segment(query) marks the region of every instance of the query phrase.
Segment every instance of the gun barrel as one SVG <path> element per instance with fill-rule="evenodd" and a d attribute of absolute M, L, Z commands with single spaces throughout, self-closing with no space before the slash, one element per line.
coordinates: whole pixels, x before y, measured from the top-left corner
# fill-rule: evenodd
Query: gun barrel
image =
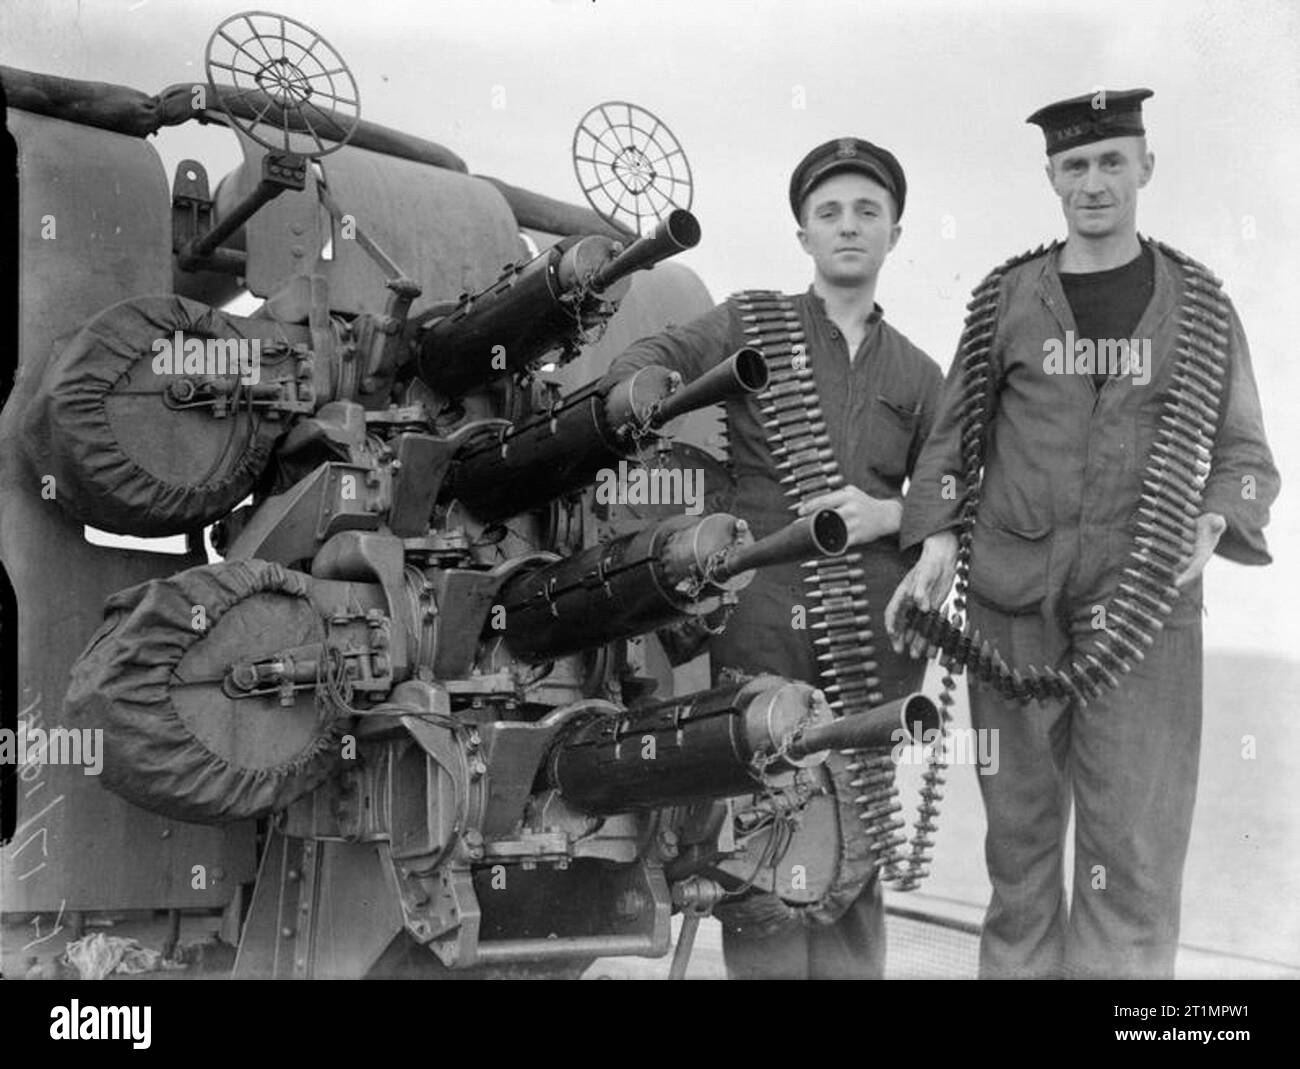
<path fill-rule="evenodd" d="M 445 488 L 444 499 L 457 498 L 480 520 L 495 521 L 545 506 L 548 502 L 591 484 L 603 469 L 616 467 L 622 458 L 633 456 L 639 444 L 631 432 L 641 427 L 633 413 L 648 411 L 659 401 L 669 395 L 678 377 L 666 368 L 652 364 L 611 385 L 606 377 L 587 383 L 552 406 L 499 432 L 480 436 L 466 443 L 458 452 Z"/>
<path fill-rule="evenodd" d="M 617 537 L 555 562 L 519 572 L 504 583 L 497 597 L 506 609 L 505 645 L 515 658 L 535 664 L 657 629 L 689 613 L 713 610 L 709 601 L 724 592 L 721 583 L 710 583 L 710 589 L 691 591 L 697 579 L 706 576 L 707 563 L 736 544 L 750 542 L 747 524 L 727 514 L 717 513 L 696 517 L 678 515 Z M 728 589 L 741 590 L 751 577 L 740 575 Z"/>
<path fill-rule="evenodd" d="M 848 543 L 847 525 L 834 509 L 822 509 L 811 515 L 797 520 L 786 527 L 748 545 L 739 545 L 729 550 L 711 571 L 710 578 L 716 582 L 723 582 L 741 573 L 758 567 L 803 560 L 818 556 L 836 556 L 843 553 Z"/>
<path fill-rule="evenodd" d="M 697 245 L 701 236 L 701 227 L 695 216 L 685 209 L 675 209 L 660 222 L 653 233 L 634 242 L 626 249 L 600 268 L 591 276 L 590 285 L 597 291 L 603 290 L 631 273 L 652 267 L 661 261 Z"/>
<path fill-rule="evenodd" d="M 621 716 L 579 720 L 559 738 L 547 760 L 544 774 L 549 785 L 559 790 L 567 803 L 590 813 L 612 813 L 674 805 L 753 792 L 764 780 L 754 756 L 775 754 L 782 740 L 823 715 L 824 702 L 810 685 L 773 676 L 759 676 L 742 683 L 732 683 L 627 711 Z M 640 757 L 646 738 L 654 739 L 654 760 Z M 780 762 L 782 772 L 790 765 Z"/>
<path fill-rule="evenodd" d="M 761 352 L 751 347 L 742 347 L 724 362 L 655 404 L 647 415 L 647 423 L 652 428 L 658 428 L 680 415 L 735 396 L 758 393 L 767 387 L 769 378 L 768 366 Z"/>
<path fill-rule="evenodd" d="M 616 254 L 619 244 L 607 237 L 593 234 L 572 242 L 562 242 L 540 257 L 508 268 L 494 284 L 476 295 L 464 297 L 453 311 L 423 330 L 417 339 L 419 376 L 434 390 L 446 396 L 458 396 L 504 373 L 521 370 L 543 355 L 563 346 L 574 334 L 575 317 L 573 303 L 575 295 L 589 296 L 592 313 L 608 315 L 631 287 L 626 277 L 696 245 L 701 235 L 699 223 L 690 212 L 676 208 L 653 232 Z"/>
<path fill-rule="evenodd" d="M 570 242 L 561 242 L 537 258 L 507 268 L 496 282 L 480 293 L 464 297 L 450 313 L 422 330 L 418 338 L 418 374 L 429 387 L 446 396 L 458 396 L 503 374 L 520 370 L 561 346 L 574 335 L 575 323 L 572 295 L 582 291 L 583 282 L 608 264 L 617 243 L 604 236 L 592 235 Z M 608 286 L 600 295 L 600 301 L 615 306 L 631 284 Z"/>
<path fill-rule="evenodd" d="M 896 742 L 900 726 L 917 740 L 940 725 L 939 713 L 933 702 L 917 692 L 859 714 L 833 720 L 823 695 L 807 684 L 769 675 L 626 710 L 621 716 L 578 720 L 558 739 L 546 762 L 545 778 L 571 804 L 590 813 L 609 813 L 679 804 L 749 792 L 767 776 L 821 763 L 830 749 L 888 746 Z M 637 748 L 654 738 L 654 760 L 645 760 Z M 754 761 L 758 754 L 769 759 L 760 764 Z"/>
<path fill-rule="evenodd" d="M 786 747 L 785 754 L 796 760 L 824 750 L 868 748 L 888 746 L 897 741 L 896 733 L 900 728 L 918 743 L 940 727 L 940 715 L 934 703 L 922 694 L 917 692 L 857 714 L 850 715 L 826 724 L 810 727 Z"/>

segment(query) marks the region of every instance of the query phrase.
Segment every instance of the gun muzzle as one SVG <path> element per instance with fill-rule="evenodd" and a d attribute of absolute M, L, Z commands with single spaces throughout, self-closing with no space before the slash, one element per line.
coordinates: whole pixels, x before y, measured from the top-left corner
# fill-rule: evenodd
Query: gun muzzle
<path fill-rule="evenodd" d="M 657 429 L 678 416 L 735 396 L 759 393 L 767 387 L 769 378 L 768 366 L 761 352 L 755 348 L 745 347 L 738 350 L 723 363 L 653 405 L 645 419 L 650 428 Z"/>
<path fill-rule="evenodd" d="M 919 743 L 940 727 L 940 714 L 932 701 L 918 692 L 863 712 L 844 717 L 829 723 L 810 727 L 787 745 L 784 753 L 795 761 L 824 750 L 887 747 L 899 741 L 897 734 L 900 728 L 915 742 Z"/>
<path fill-rule="evenodd" d="M 709 577 L 714 582 L 724 582 L 745 571 L 774 564 L 786 563 L 818 557 L 839 556 L 848 545 L 847 524 L 834 509 L 821 509 L 813 515 L 801 518 L 784 528 L 748 545 L 736 546 L 726 552 L 719 563 L 712 568 Z"/>
<path fill-rule="evenodd" d="M 697 245 L 701 236 L 701 228 L 695 216 L 685 209 L 674 209 L 656 228 L 653 233 L 634 242 L 626 249 L 597 270 L 590 278 L 590 287 L 600 292 L 633 272 L 649 268 L 662 261 Z"/>
<path fill-rule="evenodd" d="M 939 715 L 932 701 L 917 693 L 853 716 L 833 720 L 823 695 L 807 684 L 768 675 L 626 710 L 620 715 L 577 719 L 559 737 L 545 763 L 547 785 L 559 790 L 569 804 L 591 813 L 611 813 L 668 806 L 749 793 L 771 776 L 821 763 L 830 749 L 882 747 L 896 743 L 898 727 L 923 732 L 939 727 Z M 654 739 L 654 760 L 643 757 L 647 739 Z"/>
<path fill-rule="evenodd" d="M 744 346 L 724 362 L 683 388 L 679 374 L 657 365 L 648 365 L 618 379 L 609 387 L 605 411 L 607 423 L 625 435 L 658 429 L 676 417 L 730 397 L 759 392 L 767 387 L 769 375 L 766 361 L 758 350 Z"/>

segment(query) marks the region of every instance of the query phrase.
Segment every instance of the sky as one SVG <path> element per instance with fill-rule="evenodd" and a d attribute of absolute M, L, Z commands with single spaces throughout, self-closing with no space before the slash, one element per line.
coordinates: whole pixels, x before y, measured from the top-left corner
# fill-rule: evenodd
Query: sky
<path fill-rule="evenodd" d="M 909 187 L 902 239 L 884 267 L 877 296 L 890 321 L 947 369 L 972 285 L 1004 258 L 1065 233 L 1058 203 L 1045 182 L 1041 133 L 1023 119 L 1044 103 L 1104 88 L 1151 87 L 1144 113 L 1157 168 L 1139 203 L 1139 228 L 1205 261 L 1223 280 L 1244 321 L 1283 491 L 1268 533 L 1276 563 L 1260 570 L 1216 559 L 1207 571 L 1205 641 L 1210 650 L 1251 650 L 1296 658 L 1292 595 L 1299 585 L 1300 505 L 1293 504 L 1290 473 L 1300 470 L 1295 401 L 1300 381 L 1292 355 L 1300 332 L 1300 223 L 1295 182 L 1300 166 L 1300 5 L 1279 0 L 1052 3 L 810 0 L 794 3 L 711 0 L 366 0 L 267 0 L 259 5 L 307 22 L 339 51 L 357 77 L 363 117 L 448 145 L 478 172 L 573 202 L 582 198 L 568 155 L 575 124 L 599 100 L 630 100 L 668 123 L 690 159 L 703 241 L 678 261 L 694 269 L 717 299 L 741 287 L 804 289 L 812 275 L 785 198 L 791 169 L 811 147 L 831 137 L 859 135 L 893 150 L 906 170 Z M 29 70 L 125 85 L 154 94 L 172 83 L 203 80 L 203 49 L 215 25 L 248 4 L 196 0 L 10 0 L 0 7 L 0 63 Z M 240 162 L 231 134 L 190 124 L 152 138 L 169 176 L 186 155 L 202 160 L 214 181 Z"/>

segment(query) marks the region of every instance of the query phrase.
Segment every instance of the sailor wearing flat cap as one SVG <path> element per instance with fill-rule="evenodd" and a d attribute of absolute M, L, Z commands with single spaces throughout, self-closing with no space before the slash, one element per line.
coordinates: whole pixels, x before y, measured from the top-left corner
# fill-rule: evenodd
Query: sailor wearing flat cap
<path fill-rule="evenodd" d="M 978 286 L 940 410 L 907 494 L 901 537 L 904 548 L 923 545 L 921 561 L 896 592 L 885 614 L 897 647 L 921 653 L 928 639 L 899 625 L 907 605 L 926 613 L 942 605 L 955 572 L 968 574 L 968 590 L 958 590 L 978 647 L 1004 661 L 1012 687 L 970 686 L 972 724 L 1001 742 L 998 774 L 978 777 L 988 820 L 985 854 L 993 889 L 979 948 L 981 977 L 1170 978 L 1175 972 L 1182 876 L 1196 791 L 1202 712 L 1202 571 L 1213 553 L 1242 565 L 1271 562 L 1263 531 L 1280 484 L 1264 431 L 1243 325 L 1214 275 L 1189 256 L 1137 233 L 1137 198 L 1155 172 L 1141 111 L 1152 90 L 1134 89 L 1073 97 L 1037 110 L 1027 119 L 1044 132 L 1047 177 L 1066 217 L 1067 237 L 1003 263 Z M 1064 869 L 1065 833 L 1072 808 L 1075 822 L 1073 873 Z"/>
<path fill-rule="evenodd" d="M 892 153 L 863 139 L 846 137 L 830 141 L 814 149 L 801 161 L 792 174 L 789 193 L 790 205 L 796 219 L 802 223 L 802 209 L 806 197 L 827 178 L 836 173 L 855 172 L 867 176 L 890 195 L 894 209 L 891 222 L 898 223 L 902 216 L 906 197 L 906 180 L 902 168 Z"/>
<path fill-rule="evenodd" d="M 812 261 L 812 283 L 804 294 L 732 298 L 692 323 L 638 342 L 613 362 L 611 375 L 626 375 L 648 364 L 668 365 L 690 382 L 756 339 L 746 329 L 754 319 L 741 305 L 781 309 L 759 335 L 774 368 L 797 346 L 815 385 L 815 397 L 783 396 L 782 420 L 803 418 L 788 406 L 798 402 L 822 430 L 807 433 L 793 449 L 805 473 L 833 457 L 838 473 L 809 479 L 817 487 L 791 499 L 774 452 L 774 422 L 754 397 L 726 402 L 734 486 L 727 510 L 747 520 L 756 538 L 772 533 L 817 507 L 836 508 L 849 527 L 851 551 L 859 556 L 843 586 L 858 615 L 849 633 L 863 662 L 856 670 L 821 673 L 831 661 L 817 642 L 816 592 L 799 564 L 759 569 L 721 632 L 694 646 L 666 640 L 679 664 L 707 641 L 715 680 L 725 672 L 772 673 L 840 693 L 847 687 L 864 707 L 904 696 L 920 688 L 924 666 L 878 642 L 872 653 L 863 633 L 884 634 L 876 614 L 917 557 L 899 553 L 897 534 L 903 488 L 930 427 L 942 380 L 938 365 L 889 323 L 875 297 L 881 268 L 900 236 L 908 183 L 894 154 L 860 137 L 839 137 L 816 147 L 795 167 L 788 190 L 799 243 Z M 722 923 L 724 956 L 731 976 L 749 978 L 877 978 L 883 975 L 885 939 L 882 899 L 867 824 L 854 816 L 866 808 L 853 759 L 835 752 L 827 760 L 817 803 L 808 805 L 798 818 L 827 876 L 816 894 L 774 884 L 802 855 L 798 844 L 771 842 L 779 857 L 758 860 L 768 887 L 725 900 L 715 911 Z M 732 890 L 748 887 L 756 861 L 745 854 Z M 830 843 L 835 857 L 822 858 Z"/>

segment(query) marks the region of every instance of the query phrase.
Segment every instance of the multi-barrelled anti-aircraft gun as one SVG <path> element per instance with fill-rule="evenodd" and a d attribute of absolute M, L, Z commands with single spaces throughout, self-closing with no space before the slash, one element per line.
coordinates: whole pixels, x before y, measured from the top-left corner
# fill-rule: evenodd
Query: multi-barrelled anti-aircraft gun
<path fill-rule="evenodd" d="M 591 485 L 621 463 L 680 466 L 663 429 L 680 416 L 766 385 L 764 358 L 748 348 L 688 387 L 662 367 L 614 381 L 591 358 L 593 337 L 654 300 L 636 297 L 632 279 L 701 237 L 659 121 L 647 135 L 640 110 L 619 102 L 592 109 L 609 123 L 587 151 L 599 178 L 588 196 L 615 186 L 604 219 L 504 268 L 496 279 L 458 297 L 426 292 L 445 261 L 437 239 L 414 247 L 410 266 L 367 226 L 368 204 L 350 199 L 321 160 L 357 133 L 357 100 L 350 73 L 319 35 L 277 15 L 229 18 L 210 43 L 208 88 L 258 164 L 208 200 L 192 170 L 172 223 L 177 292 L 132 297 L 98 311 L 60 341 L 25 414 L 26 461 L 55 479 L 58 505 L 78 522 L 137 537 L 191 534 L 208 526 L 221 559 L 139 584 L 110 597 L 105 622 L 72 668 L 67 718 L 105 732 L 104 786 L 142 807 L 178 820 L 206 823 L 271 820 L 235 969 L 238 976 L 346 976 L 391 968 L 400 952 L 451 969 L 666 953 L 673 909 L 698 913 L 753 886 L 813 903 L 837 877 L 835 858 L 794 857 L 773 847 L 812 808 L 834 806 L 820 765 L 829 749 L 888 745 L 899 728 L 933 730 L 938 714 L 922 696 L 841 718 L 811 685 L 763 675 L 665 698 L 634 661 L 627 644 L 687 620 L 719 627 L 758 566 L 842 552 L 848 534 L 836 513 L 824 510 L 760 541 L 725 510 L 617 524 L 593 511 Z M 200 278 L 256 270 L 257 220 L 281 210 L 300 234 L 305 198 L 337 244 L 352 238 L 380 286 L 359 290 L 300 254 L 256 313 L 238 317 L 180 293 Z M 472 194 L 455 186 L 443 206 L 466 211 L 459 236 L 473 244 Z M 654 329 L 692 309 L 668 306 L 629 330 Z M 645 237 L 620 224 L 625 200 L 636 224 L 655 218 Z M 407 225 L 441 234 L 447 219 L 414 217 Z M 585 383 L 568 389 L 563 372 L 587 371 Z"/>

